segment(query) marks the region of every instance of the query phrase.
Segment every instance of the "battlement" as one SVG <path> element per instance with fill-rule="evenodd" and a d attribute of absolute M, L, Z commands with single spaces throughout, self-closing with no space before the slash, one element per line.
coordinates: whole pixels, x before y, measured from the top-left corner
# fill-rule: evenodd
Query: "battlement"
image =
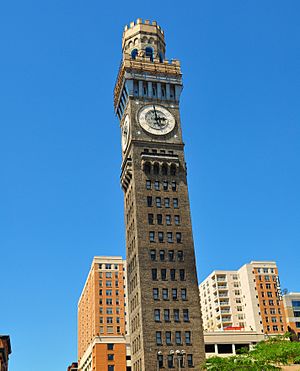
<path fill-rule="evenodd" d="M 135 21 L 130 22 L 129 26 L 125 24 L 124 31 L 125 32 L 129 30 L 134 28 L 134 27 L 139 25 L 150 26 L 157 28 L 163 35 L 164 33 L 164 32 L 159 25 L 158 25 L 156 21 L 152 21 L 152 22 L 149 20 L 143 20 L 140 18 L 139 18 Z"/>
<path fill-rule="evenodd" d="M 134 23 L 134 21 L 124 27 L 122 42 L 122 50 L 127 49 L 126 47 L 130 41 L 134 44 L 133 45 L 138 43 L 138 40 L 145 44 L 146 43 L 161 42 L 163 50 L 165 45 L 164 36 L 164 32 L 161 28 L 156 21 L 144 20 L 144 21 L 139 17 Z"/>

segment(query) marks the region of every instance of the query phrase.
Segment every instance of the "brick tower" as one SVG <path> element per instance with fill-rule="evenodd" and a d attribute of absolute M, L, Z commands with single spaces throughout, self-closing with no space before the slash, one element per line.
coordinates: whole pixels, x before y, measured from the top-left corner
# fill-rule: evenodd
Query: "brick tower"
<path fill-rule="evenodd" d="M 125 27 L 122 42 L 123 56 L 114 92 L 114 107 L 120 122 L 122 142 L 122 159 L 121 184 L 124 192 L 125 210 L 128 294 L 132 360 L 132 371 L 153 371 L 161 368 L 168 369 L 191 368 L 199 365 L 204 360 L 204 347 L 198 288 L 185 163 L 179 108 L 179 102 L 182 89 L 182 77 L 179 61 L 166 61 L 165 56 L 165 45 L 164 32 L 156 22 L 138 20 Z"/>

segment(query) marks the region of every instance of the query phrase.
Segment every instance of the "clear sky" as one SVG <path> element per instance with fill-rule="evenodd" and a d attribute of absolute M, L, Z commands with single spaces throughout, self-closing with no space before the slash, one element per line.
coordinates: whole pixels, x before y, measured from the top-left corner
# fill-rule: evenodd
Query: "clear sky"
<path fill-rule="evenodd" d="M 139 1 L 11 0 L 0 2 L 0 271 L 1 277 L 0 314 L 0 334 L 10 334 L 12 344 L 11 371 L 60 371 L 77 358 L 77 302 L 94 255 L 125 255 L 123 213 L 123 196 L 119 183 L 121 156 L 119 125 L 113 111 L 113 89 L 121 57 L 121 38 L 124 25 L 137 18 L 157 20 L 165 31 L 167 44 L 167 57 L 181 59 L 185 87 L 182 95 L 181 113 L 186 152 L 192 215 L 199 281 L 215 269 L 235 269 L 252 260 L 275 260 L 278 264 L 283 288 L 299 292 L 300 233 L 299 176 L 300 142 L 300 45 L 300 1 L 254 0 Z"/>

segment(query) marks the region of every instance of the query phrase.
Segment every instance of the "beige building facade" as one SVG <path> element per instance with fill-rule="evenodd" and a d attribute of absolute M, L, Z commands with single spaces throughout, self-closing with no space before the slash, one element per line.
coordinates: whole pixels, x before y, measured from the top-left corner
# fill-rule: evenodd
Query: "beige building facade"
<path fill-rule="evenodd" d="M 78 303 L 78 370 L 83 371 L 127 371 L 131 369 L 130 364 L 130 352 L 126 318 L 126 304 L 127 300 L 126 289 L 126 262 L 120 257 L 107 256 L 109 257 L 94 257 L 91 268 Z"/>
<path fill-rule="evenodd" d="M 300 292 L 292 292 L 283 296 L 283 300 L 286 319 L 287 326 L 287 330 L 290 332 L 294 333 L 299 340 L 300 340 Z"/>
<path fill-rule="evenodd" d="M 253 261 L 234 271 L 214 271 L 200 284 L 199 288 L 202 311 L 204 331 L 208 332 L 215 331 L 231 330 L 240 331 L 252 331 L 258 334 L 263 334 L 274 335 L 286 332 L 286 324 L 277 266 L 275 262 L 261 261 Z"/>

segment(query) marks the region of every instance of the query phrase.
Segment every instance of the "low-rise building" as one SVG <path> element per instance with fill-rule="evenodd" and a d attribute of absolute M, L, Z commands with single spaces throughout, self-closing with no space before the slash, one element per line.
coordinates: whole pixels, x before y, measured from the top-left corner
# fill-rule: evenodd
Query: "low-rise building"
<path fill-rule="evenodd" d="M 286 319 L 287 325 L 287 330 L 295 334 L 300 341 L 300 292 L 292 292 L 283 296 L 283 300 Z"/>

